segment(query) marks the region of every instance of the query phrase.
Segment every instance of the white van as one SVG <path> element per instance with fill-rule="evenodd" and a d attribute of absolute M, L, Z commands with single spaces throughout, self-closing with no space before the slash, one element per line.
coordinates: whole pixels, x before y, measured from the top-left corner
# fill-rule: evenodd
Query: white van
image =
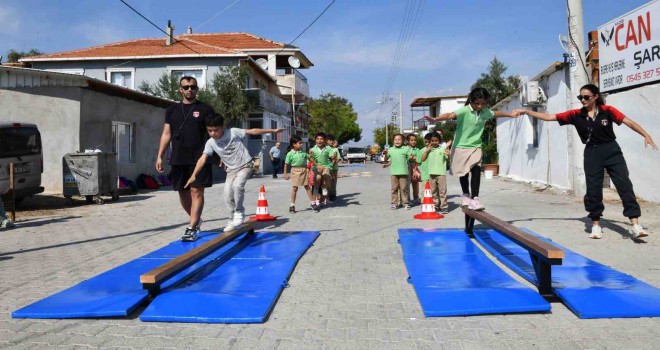
<path fill-rule="evenodd" d="M 41 184 L 41 178 L 43 170 L 43 159 L 41 137 L 36 124 L 12 122 L 0 122 L 0 193 L 4 193 L 9 190 L 9 183 L 10 163 L 14 163 L 14 177 L 15 195 L 16 203 L 19 203 L 23 198 L 45 191 Z"/>

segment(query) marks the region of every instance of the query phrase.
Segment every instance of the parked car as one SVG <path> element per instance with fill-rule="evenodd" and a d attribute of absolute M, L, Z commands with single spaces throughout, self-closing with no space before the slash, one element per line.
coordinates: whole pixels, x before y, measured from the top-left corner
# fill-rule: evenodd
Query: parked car
<path fill-rule="evenodd" d="M 356 147 L 349 147 L 347 151 L 347 156 L 346 156 L 348 164 L 357 162 L 362 163 L 366 163 L 367 158 L 367 154 L 364 148 Z"/>
<path fill-rule="evenodd" d="M 10 187 L 10 163 L 14 163 L 14 184 L 15 202 L 19 203 L 23 198 L 45 191 L 41 184 L 41 178 L 43 170 L 43 159 L 41 138 L 39 130 L 35 124 L 12 122 L 2 122 L 0 125 L 0 150 L 0 193 L 6 193 Z"/>

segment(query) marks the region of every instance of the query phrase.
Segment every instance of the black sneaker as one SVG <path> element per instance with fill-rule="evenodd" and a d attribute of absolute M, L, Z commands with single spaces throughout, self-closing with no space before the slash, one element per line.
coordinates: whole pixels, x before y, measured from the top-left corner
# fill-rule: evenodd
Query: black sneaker
<path fill-rule="evenodd" d="M 196 229 L 186 228 L 185 232 L 184 233 L 181 237 L 181 241 L 188 242 L 196 241 L 198 238 L 198 230 Z"/>
<path fill-rule="evenodd" d="M 295 207 L 296 206 L 290 206 L 289 209 L 289 213 L 294 213 L 296 212 Z"/>
<path fill-rule="evenodd" d="M 320 206 L 315 203 L 311 204 L 311 208 L 315 211 L 318 212 L 320 211 Z"/>

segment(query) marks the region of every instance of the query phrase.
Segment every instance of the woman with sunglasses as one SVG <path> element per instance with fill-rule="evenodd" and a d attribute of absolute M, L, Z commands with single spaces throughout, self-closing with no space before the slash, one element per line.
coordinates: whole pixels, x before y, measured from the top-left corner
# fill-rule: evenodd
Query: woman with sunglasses
<path fill-rule="evenodd" d="M 628 168 L 622 152 L 616 140 L 612 124 L 624 124 L 644 137 L 645 148 L 650 145 L 654 150 L 659 150 L 649 134 L 638 124 L 613 107 L 605 104 L 597 86 L 590 84 L 581 87 L 578 99 L 582 102 L 583 108 L 555 114 L 549 114 L 519 109 L 512 112 L 517 115 L 526 114 L 538 119 L 546 121 L 558 121 L 560 125 L 573 124 L 585 146 L 584 155 L 584 167 L 586 179 L 586 193 L 584 197 L 585 208 L 589 213 L 588 217 L 592 220 L 592 228 L 589 238 L 598 239 L 602 237 L 602 231 L 600 220 L 604 210 L 602 185 L 604 177 L 604 170 L 606 169 L 616 188 L 624 206 L 623 215 L 629 218 L 632 225 L 630 231 L 634 239 L 649 236 L 639 223 L 638 219 L 641 214 L 640 206 L 637 202 L 629 176 Z"/>

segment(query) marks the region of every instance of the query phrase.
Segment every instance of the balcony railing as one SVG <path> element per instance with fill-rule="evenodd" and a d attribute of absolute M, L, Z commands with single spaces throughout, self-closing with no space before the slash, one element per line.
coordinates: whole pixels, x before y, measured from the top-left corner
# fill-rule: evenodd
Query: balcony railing
<path fill-rule="evenodd" d="M 280 115 L 287 116 L 291 116 L 291 104 L 284 100 L 262 89 L 246 89 L 245 91 L 248 97 L 252 99 L 257 106 L 273 113 Z"/>
<path fill-rule="evenodd" d="M 277 69 L 277 83 L 280 95 L 291 95 L 292 91 L 290 90 L 295 86 L 295 92 L 296 96 L 301 97 L 309 97 L 309 88 L 307 78 L 298 70 L 293 69 L 289 68 L 283 69 Z"/>

